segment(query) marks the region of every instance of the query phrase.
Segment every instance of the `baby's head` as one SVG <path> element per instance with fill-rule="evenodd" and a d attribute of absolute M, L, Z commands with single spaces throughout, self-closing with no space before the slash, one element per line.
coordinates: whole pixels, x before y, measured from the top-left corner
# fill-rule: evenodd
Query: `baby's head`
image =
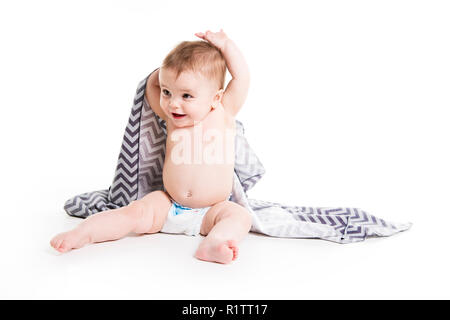
<path fill-rule="evenodd" d="M 221 103 L 222 98 L 226 72 L 226 62 L 219 49 L 205 41 L 184 41 L 175 47 L 167 56 L 163 62 L 159 72 L 159 82 L 161 89 L 160 103 L 161 107 L 168 117 L 172 119 L 174 124 L 178 127 L 192 126 L 196 122 L 203 120 L 210 111 L 218 107 Z"/>

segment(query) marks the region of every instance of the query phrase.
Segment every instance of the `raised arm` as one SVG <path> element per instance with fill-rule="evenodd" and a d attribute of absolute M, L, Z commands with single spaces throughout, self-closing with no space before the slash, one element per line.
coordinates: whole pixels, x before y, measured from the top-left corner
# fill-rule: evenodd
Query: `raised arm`
<path fill-rule="evenodd" d="M 248 66 L 244 57 L 234 42 L 230 39 L 227 36 L 221 28 L 220 32 L 215 33 L 210 31 L 203 33 L 195 33 L 196 36 L 211 43 L 219 49 L 224 57 L 229 71 L 232 77 L 226 88 L 222 99 L 222 103 L 225 109 L 234 116 L 239 112 L 245 101 L 248 93 L 250 81 L 250 74 Z"/>

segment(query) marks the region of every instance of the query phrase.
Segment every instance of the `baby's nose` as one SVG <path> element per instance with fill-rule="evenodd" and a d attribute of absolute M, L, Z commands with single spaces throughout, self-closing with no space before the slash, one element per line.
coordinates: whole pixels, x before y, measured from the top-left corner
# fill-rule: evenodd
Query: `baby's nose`
<path fill-rule="evenodd" d="M 176 99 L 171 99 L 171 102 L 170 100 L 169 106 L 170 108 L 175 110 L 176 109 L 180 109 L 180 104 L 178 100 Z"/>

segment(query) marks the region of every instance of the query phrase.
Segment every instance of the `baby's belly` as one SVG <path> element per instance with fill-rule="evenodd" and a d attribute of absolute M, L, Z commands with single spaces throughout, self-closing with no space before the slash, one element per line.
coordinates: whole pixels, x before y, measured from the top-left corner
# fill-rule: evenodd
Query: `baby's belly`
<path fill-rule="evenodd" d="M 166 159 L 163 170 L 163 181 L 165 189 L 172 199 L 184 206 L 195 208 L 207 207 L 228 199 L 231 193 L 233 180 L 234 164 L 222 164 L 218 165 L 206 164 L 201 165 L 197 164 L 175 164 Z"/>

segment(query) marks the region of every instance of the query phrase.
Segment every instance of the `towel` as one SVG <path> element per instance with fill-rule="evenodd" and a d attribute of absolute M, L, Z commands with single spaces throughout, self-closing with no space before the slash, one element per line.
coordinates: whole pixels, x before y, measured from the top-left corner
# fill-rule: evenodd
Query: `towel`
<path fill-rule="evenodd" d="M 230 200 L 248 209 L 252 216 L 252 226 L 250 231 L 276 237 L 301 238 L 316 238 L 341 243 L 349 243 L 362 241 L 369 237 L 385 237 L 411 228 L 412 223 L 397 223 L 385 221 L 358 208 L 334 207 L 316 207 L 292 206 L 248 198 L 247 193 L 261 178 L 266 172 L 261 162 L 249 145 L 244 135 L 244 125 L 236 119 L 235 162 L 232 193 Z M 165 146 L 167 134 L 165 122 L 154 113 L 144 96 L 147 79 L 156 69 L 138 84 L 131 113 L 124 134 L 113 181 L 108 189 L 83 193 L 67 200 L 64 205 L 65 212 L 71 216 L 84 218 L 99 212 L 119 208 L 141 198 L 150 192 L 163 189 L 162 172 L 165 155 Z"/>

